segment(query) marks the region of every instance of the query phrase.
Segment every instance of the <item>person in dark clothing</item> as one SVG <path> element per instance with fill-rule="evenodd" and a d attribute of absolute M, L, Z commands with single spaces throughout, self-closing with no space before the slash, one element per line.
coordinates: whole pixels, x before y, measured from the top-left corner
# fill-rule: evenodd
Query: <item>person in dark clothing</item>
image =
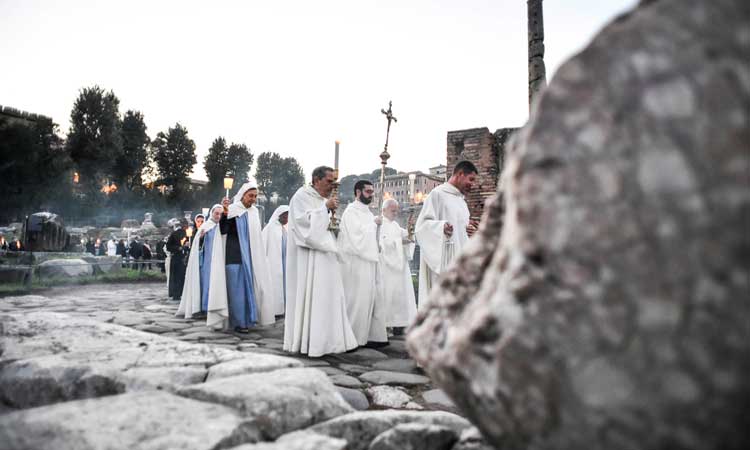
<path fill-rule="evenodd" d="M 166 253 L 165 249 L 166 243 L 166 238 L 159 241 L 156 246 L 156 255 L 158 260 L 163 261 L 157 264 L 160 268 L 162 274 L 166 272 L 165 267 Z"/>
<path fill-rule="evenodd" d="M 94 242 L 89 239 L 87 239 L 85 246 L 87 252 L 93 255 L 96 255 Z"/>
<path fill-rule="evenodd" d="M 116 246 L 116 255 L 121 256 L 122 258 L 122 268 L 126 267 L 127 250 L 125 245 L 124 240 L 120 239 Z"/>
<path fill-rule="evenodd" d="M 142 266 L 146 266 L 147 265 L 148 270 L 152 270 L 152 265 L 150 261 L 151 261 L 153 257 L 150 247 L 145 241 L 142 245 L 142 257 L 144 261 L 149 261 L 148 263 L 143 263 Z"/>
<path fill-rule="evenodd" d="M 168 293 L 169 297 L 175 300 L 180 300 L 185 279 L 185 274 L 187 266 L 187 259 L 189 252 L 188 241 L 186 231 L 188 224 L 187 220 L 183 219 L 180 222 L 180 227 L 171 233 L 166 244 L 166 248 L 171 254 L 170 264 L 169 285 Z"/>
<path fill-rule="evenodd" d="M 142 264 L 139 263 L 143 256 L 143 248 L 142 244 L 138 241 L 138 237 L 135 237 L 130 245 L 129 252 L 130 256 L 133 260 L 133 268 L 135 269 L 137 265 L 138 270 L 143 270 Z"/>

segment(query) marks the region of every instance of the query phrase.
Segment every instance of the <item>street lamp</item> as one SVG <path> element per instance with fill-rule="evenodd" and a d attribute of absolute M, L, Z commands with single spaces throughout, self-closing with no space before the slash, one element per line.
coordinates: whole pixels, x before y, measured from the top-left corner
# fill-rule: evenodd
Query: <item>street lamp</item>
<path fill-rule="evenodd" d="M 233 178 L 228 176 L 224 178 L 224 187 L 226 190 L 226 197 L 229 198 L 229 192 L 231 188 L 232 190 L 233 184 Z"/>

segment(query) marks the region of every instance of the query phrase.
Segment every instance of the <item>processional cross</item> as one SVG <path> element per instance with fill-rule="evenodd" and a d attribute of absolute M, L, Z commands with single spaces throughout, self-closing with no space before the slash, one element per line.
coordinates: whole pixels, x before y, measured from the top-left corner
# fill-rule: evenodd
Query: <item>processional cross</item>
<path fill-rule="evenodd" d="M 382 169 L 381 167 L 380 182 L 380 192 L 378 206 L 378 211 L 382 211 L 382 206 L 384 199 L 384 185 L 385 169 L 390 156 L 388 152 L 389 135 L 391 124 L 391 122 L 397 122 L 397 118 L 392 114 L 392 101 L 389 101 L 389 107 L 387 111 L 385 109 L 381 109 L 381 113 L 385 115 L 387 120 L 387 130 L 385 143 L 383 152 L 380 154 Z"/>

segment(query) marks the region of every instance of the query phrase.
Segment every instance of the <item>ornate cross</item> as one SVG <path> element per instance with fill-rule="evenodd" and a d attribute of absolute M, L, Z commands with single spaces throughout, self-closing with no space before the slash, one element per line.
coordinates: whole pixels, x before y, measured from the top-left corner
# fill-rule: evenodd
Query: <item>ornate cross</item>
<path fill-rule="evenodd" d="M 389 101 L 389 107 L 387 111 L 383 109 L 381 109 L 381 113 L 385 115 L 387 119 L 387 132 L 385 145 L 384 149 L 387 153 L 388 142 L 389 138 L 389 132 L 391 124 L 392 121 L 397 123 L 397 119 L 392 113 L 392 101 Z"/>

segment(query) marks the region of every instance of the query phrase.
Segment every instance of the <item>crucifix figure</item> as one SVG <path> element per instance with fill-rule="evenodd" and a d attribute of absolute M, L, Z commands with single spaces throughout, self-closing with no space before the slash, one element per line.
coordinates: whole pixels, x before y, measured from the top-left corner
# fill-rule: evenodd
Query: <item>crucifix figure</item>
<path fill-rule="evenodd" d="M 391 124 L 392 121 L 397 123 L 397 119 L 392 113 L 392 101 L 389 101 L 389 107 L 387 111 L 383 109 L 381 109 L 381 113 L 385 115 L 387 119 L 387 132 L 385 146 L 385 151 L 387 152 L 388 143 L 389 137 L 389 132 Z"/>

